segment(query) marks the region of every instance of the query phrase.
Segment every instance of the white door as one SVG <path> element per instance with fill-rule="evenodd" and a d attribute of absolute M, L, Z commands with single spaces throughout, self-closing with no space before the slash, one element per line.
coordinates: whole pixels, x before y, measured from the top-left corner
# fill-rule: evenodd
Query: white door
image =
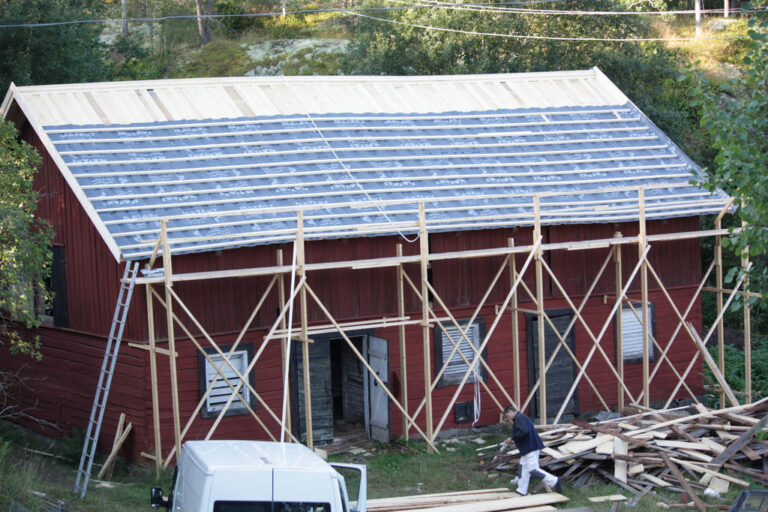
<path fill-rule="evenodd" d="M 370 438 L 377 441 L 384 442 L 390 442 L 390 412 L 388 395 L 369 371 L 365 383 L 365 415 L 366 429 Z M 374 336 L 367 336 L 364 345 L 364 350 L 366 359 L 375 373 L 384 384 L 388 385 L 389 374 L 388 355 L 388 341 Z"/>

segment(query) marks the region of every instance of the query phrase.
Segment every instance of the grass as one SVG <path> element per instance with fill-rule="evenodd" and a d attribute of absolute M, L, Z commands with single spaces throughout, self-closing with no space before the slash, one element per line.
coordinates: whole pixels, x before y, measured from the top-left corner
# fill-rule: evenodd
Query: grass
<path fill-rule="evenodd" d="M 34 511 L 42 510 L 43 501 L 56 503 L 63 499 L 72 512 L 121 511 L 149 510 L 149 488 L 159 486 L 168 494 L 172 472 L 167 471 L 157 480 L 152 469 L 119 461 L 113 480 L 105 484 L 91 477 L 86 498 L 81 499 L 72 492 L 81 445 L 76 438 L 55 441 L 29 432 L 6 422 L 0 423 L 0 511 L 7 511 L 13 500 Z M 501 441 L 501 435 L 469 435 L 462 438 L 438 443 L 439 454 L 429 454 L 423 443 L 398 441 L 388 444 L 374 444 L 364 454 L 331 456 L 330 461 L 359 463 L 367 465 L 369 498 L 375 498 L 491 488 L 507 487 L 511 472 L 479 471 L 478 444 L 474 440 L 483 437 L 485 445 Z M 576 488 L 566 483 L 563 493 L 571 499 L 558 508 L 587 507 L 597 512 L 610 510 L 611 503 L 596 504 L 589 501 L 589 497 L 622 493 L 620 488 L 610 484 Z M 658 510 L 659 497 L 647 494 L 633 509 L 640 512 Z M 730 491 L 722 499 L 706 498 L 711 504 L 732 504 L 742 489 L 732 484 Z M 665 498 L 680 502 L 680 497 L 673 493 L 659 491 Z M 356 483 L 347 479 L 348 488 L 355 489 Z M 37 450 L 54 456 L 41 455 L 29 450 Z"/>
<path fill-rule="evenodd" d="M 695 65 L 707 73 L 712 78 L 730 79 L 737 71 L 735 66 L 739 65 L 746 52 L 748 44 L 747 40 L 743 38 L 747 32 L 747 18 L 733 16 L 727 19 L 720 17 L 708 17 L 704 19 L 699 40 L 693 41 L 666 41 L 667 46 L 680 52 L 690 64 Z M 670 38 L 696 38 L 696 27 L 691 16 L 671 16 L 669 17 L 656 17 L 650 21 L 652 32 L 659 37 Z"/>

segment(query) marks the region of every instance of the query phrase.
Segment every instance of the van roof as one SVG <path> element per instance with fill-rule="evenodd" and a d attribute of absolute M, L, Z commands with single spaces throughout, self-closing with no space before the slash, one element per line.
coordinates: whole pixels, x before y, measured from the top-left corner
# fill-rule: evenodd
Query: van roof
<path fill-rule="evenodd" d="M 219 469 L 241 469 L 259 467 L 305 469 L 329 469 L 328 464 L 319 456 L 302 444 L 258 441 L 224 440 L 210 440 L 208 441 L 188 441 L 183 446 L 183 452 L 187 452 L 188 456 L 197 462 L 205 472 L 209 474 Z"/>

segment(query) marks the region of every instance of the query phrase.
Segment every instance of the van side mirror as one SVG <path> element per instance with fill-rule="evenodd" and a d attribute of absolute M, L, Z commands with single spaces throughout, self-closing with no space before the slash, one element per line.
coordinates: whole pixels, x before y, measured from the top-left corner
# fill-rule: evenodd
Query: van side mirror
<path fill-rule="evenodd" d="M 153 487 L 151 490 L 150 503 L 153 509 L 158 509 L 161 507 L 168 509 L 169 507 L 168 499 L 163 496 L 162 489 L 158 487 Z"/>

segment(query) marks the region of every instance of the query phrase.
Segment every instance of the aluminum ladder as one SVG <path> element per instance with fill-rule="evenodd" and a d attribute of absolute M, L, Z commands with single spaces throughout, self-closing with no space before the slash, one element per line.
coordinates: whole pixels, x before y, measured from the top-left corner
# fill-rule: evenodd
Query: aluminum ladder
<path fill-rule="evenodd" d="M 73 492 L 80 493 L 80 497 L 84 499 L 92 467 L 107 401 L 126 320 L 139 268 L 139 261 L 132 264 L 129 261 L 126 265 L 119 293 L 100 373 L 87 431 L 79 464 L 76 481 Z"/>

